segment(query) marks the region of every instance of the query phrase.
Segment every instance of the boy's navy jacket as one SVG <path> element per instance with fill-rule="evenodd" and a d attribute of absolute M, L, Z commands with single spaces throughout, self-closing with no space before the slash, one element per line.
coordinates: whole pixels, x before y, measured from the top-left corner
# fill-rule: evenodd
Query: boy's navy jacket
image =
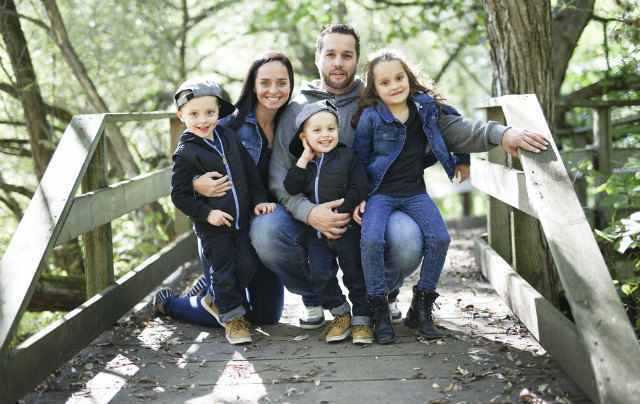
<path fill-rule="evenodd" d="M 356 154 L 365 167 L 370 181 L 370 194 L 374 193 L 381 184 L 385 174 L 403 149 L 407 136 L 405 126 L 395 118 L 384 103 L 379 100 L 375 105 L 365 108 L 358 122 L 353 147 Z M 438 117 L 440 113 L 452 115 L 460 115 L 455 109 L 449 106 L 437 103 L 435 99 L 425 93 L 416 93 L 409 96 L 409 101 L 414 102 L 421 122 L 423 131 L 427 138 L 427 148 L 425 152 L 423 164 L 425 168 L 439 161 L 449 177 L 453 178 L 455 165 L 460 163 L 461 155 L 454 156 L 449 152 L 438 124 Z"/>
<path fill-rule="evenodd" d="M 255 205 L 267 201 L 266 191 L 255 165 L 250 156 L 237 138 L 234 132 L 226 128 L 217 126 L 215 130 L 214 138 L 218 138 L 224 150 L 224 157 L 202 138 L 188 131 L 183 132 L 173 156 L 173 162 L 171 184 L 171 198 L 176 207 L 193 220 L 196 232 L 199 236 L 208 234 L 248 229 L 249 219 Z M 211 171 L 215 171 L 228 176 L 233 187 L 222 197 L 206 197 L 198 194 L 193 187 L 192 182 L 195 177 Z M 232 227 L 210 225 L 207 221 L 209 212 L 215 209 L 221 210 L 233 216 Z"/>
<path fill-rule="evenodd" d="M 287 192 L 293 195 L 302 193 L 313 202 L 317 204 L 344 198 L 343 204 L 336 209 L 341 213 L 351 213 L 360 202 L 366 199 L 369 187 L 367 176 L 364 168 L 352 150 L 339 143 L 335 148 L 328 153 L 322 155 L 309 162 L 306 170 L 294 165 L 288 171 L 284 181 L 284 186 Z M 301 142 L 297 136 L 291 142 L 291 150 L 299 150 L 296 144 Z"/>

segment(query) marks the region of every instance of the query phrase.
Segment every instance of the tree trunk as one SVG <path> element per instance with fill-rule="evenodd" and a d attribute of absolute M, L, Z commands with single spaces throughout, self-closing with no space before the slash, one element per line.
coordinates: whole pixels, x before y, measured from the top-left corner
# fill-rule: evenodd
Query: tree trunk
<path fill-rule="evenodd" d="M 62 16 L 55 0 L 42 0 L 51 23 L 51 33 L 54 40 L 60 49 L 65 59 L 71 68 L 76 78 L 80 83 L 93 107 L 100 113 L 108 113 L 109 111 L 107 104 L 98 92 L 93 82 L 89 76 L 84 65 L 78 56 L 73 47 L 67 33 Z M 116 124 L 109 127 L 110 132 L 108 137 L 109 145 L 110 162 L 114 163 L 119 161 L 124 172 L 129 179 L 140 174 L 140 170 L 134 159 L 132 154 L 128 147 L 124 138 Z M 155 212 L 161 215 L 161 219 L 165 225 L 168 232 L 171 236 L 172 220 L 157 201 L 151 204 L 151 209 Z"/>
<path fill-rule="evenodd" d="M 48 276 L 42 275 L 38 282 L 28 308 L 31 311 L 57 310 L 68 311 L 72 310 L 84 302 L 86 298 L 84 287 L 84 280 L 81 278 Z"/>
<path fill-rule="evenodd" d="M 593 14 L 595 0 L 565 0 L 560 2 L 553 11 L 553 16 L 551 29 L 553 48 L 551 58 L 553 69 L 553 94 L 556 100 L 559 98 L 561 87 L 565 77 L 569 62 L 585 27 L 590 20 Z"/>
<path fill-rule="evenodd" d="M 553 81 L 551 59 L 551 14 L 550 0 L 524 0 L 520 1 L 502 0 L 484 0 L 484 7 L 487 13 L 486 25 L 488 35 L 491 45 L 491 57 L 494 70 L 494 95 L 536 93 L 548 122 L 553 122 Z"/>
<path fill-rule="evenodd" d="M 52 155 L 51 134 L 50 126 L 46 116 L 46 109 L 40 91 L 25 37 L 17 15 L 17 11 L 13 0 L 0 0 L 0 29 L 15 76 L 16 87 L 24 112 L 26 126 L 28 131 L 36 176 L 41 178 Z"/>
<path fill-rule="evenodd" d="M 16 81 L 16 89 L 24 110 L 25 120 L 29 135 L 32 154 L 37 178 L 40 180 L 52 155 L 53 146 L 51 140 L 51 134 L 50 125 L 46 116 L 47 109 L 43 101 L 31 60 L 29 51 L 13 0 L 0 0 L 0 29 L 10 58 Z M 77 277 L 82 277 L 84 271 L 81 251 L 78 243 L 75 239 L 62 248 L 58 250 L 55 256 L 58 265 Z M 11 205 L 11 199 L 4 200 Z"/>
<path fill-rule="evenodd" d="M 51 35 L 54 41 L 60 49 L 64 58 L 72 70 L 74 75 L 80 84 L 94 109 L 99 113 L 108 113 L 109 109 L 106 103 L 97 90 L 93 82 L 89 76 L 84 65 L 78 56 L 69 39 L 62 17 L 55 0 L 43 0 L 42 2 L 45 8 L 51 23 Z M 111 146 L 110 151 L 110 159 L 112 163 L 119 163 L 126 176 L 130 178 L 138 175 L 140 171 L 127 145 L 125 140 L 118 127 L 114 125 L 110 128 L 111 132 L 108 139 Z"/>
<path fill-rule="evenodd" d="M 487 13 L 486 23 L 488 36 L 491 43 L 491 57 L 494 68 L 494 95 L 521 94 L 536 93 L 548 122 L 553 122 L 553 81 L 551 61 L 551 23 L 550 0 L 484 0 L 484 6 Z M 561 300 L 560 283 L 544 234 L 538 221 L 523 213 L 513 209 L 510 218 L 515 254 L 511 263 L 515 270 L 546 298 L 557 306 Z M 514 159 L 510 165 L 515 168 L 520 168 L 519 161 Z M 535 256 L 526 251 L 536 251 Z"/>

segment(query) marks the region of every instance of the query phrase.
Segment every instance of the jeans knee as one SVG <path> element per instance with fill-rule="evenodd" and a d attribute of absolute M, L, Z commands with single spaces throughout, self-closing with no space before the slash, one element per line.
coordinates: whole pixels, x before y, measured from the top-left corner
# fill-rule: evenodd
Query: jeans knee
<path fill-rule="evenodd" d="M 377 251 L 381 250 L 384 251 L 385 245 L 385 241 L 384 237 L 375 235 L 368 235 L 362 237 L 360 245 L 363 253 L 367 253 L 371 251 Z"/>

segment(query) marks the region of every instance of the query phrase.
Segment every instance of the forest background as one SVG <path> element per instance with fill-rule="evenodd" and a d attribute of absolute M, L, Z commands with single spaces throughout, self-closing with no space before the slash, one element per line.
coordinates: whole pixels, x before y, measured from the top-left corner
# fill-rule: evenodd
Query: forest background
<path fill-rule="evenodd" d="M 315 39 L 322 26 L 337 21 L 353 25 L 362 37 L 361 67 L 369 53 L 383 47 L 400 48 L 463 115 L 483 118 L 475 107 L 494 94 L 536 92 L 554 129 L 590 125 L 590 109 L 562 107 L 567 102 L 640 98 L 640 0 L 298 0 L 253 1 L 125 0 L 84 1 L 64 0 L 0 0 L 0 230 L 0 255 L 4 251 L 70 118 L 77 113 L 171 111 L 173 90 L 188 76 L 214 73 L 234 101 L 250 61 L 263 50 L 279 49 L 291 56 L 296 72 L 296 90 L 303 81 L 318 77 L 314 62 Z M 30 307 L 38 315 L 28 314 L 22 320 L 20 335 L 24 336 L 84 300 L 81 240 L 56 249 L 38 286 Z M 169 123 L 128 123 L 110 132 L 110 183 L 169 165 Z M 115 275 L 121 275 L 161 248 L 170 238 L 171 205 L 167 199 L 113 222 Z M 640 162 L 636 156 L 628 162 L 629 171 L 610 178 L 599 178 L 588 162 L 571 168 L 583 172 L 592 184 L 592 199 L 597 191 L 607 194 L 607 202 L 617 208 L 640 207 Z M 636 294 L 640 286 L 639 231 L 629 233 L 629 224 L 640 229 L 640 217 L 613 217 L 609 227 L 599 232 L 603 244 L 631 256 L 637 271 L 618 281 L 629 296 Z M 622 147 L 640 147 L 640 130 L 637 123 L 615 128 L 614 145 Z M 541 66 L 518 50 L 523 39 L 548 55 Z M 615 108 L 613 120 L 638 117 L 639 107 Z M 510 50 L 522 60 L 505 64 L 504 57 Z M 538 76 L 546 78 L 533 84 L 524 79 Z M 450 213 L 449 203 L 441 202 L 446 214 Z"/>

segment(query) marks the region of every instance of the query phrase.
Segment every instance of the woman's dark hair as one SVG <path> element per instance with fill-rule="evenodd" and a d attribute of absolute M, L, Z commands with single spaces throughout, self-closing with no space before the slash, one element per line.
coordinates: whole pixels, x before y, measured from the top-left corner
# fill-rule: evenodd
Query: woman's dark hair
<path fill-rule="evenodd" d="M 422 84 L 415 72 L 404 59 L 398 51 L 387 49 L 382 49 L 372 55 L 365 67 L 364 79 L 366 84 L 359 98 L 357 111 L 352 118 L 351 125 L 355 128 L 364 109 L 377 103 L 380 98 L 375 87 L 375 80 L 373 70 L 380 62 L 391 61 L 399 61 L 408 78 L 410 95 L 420 91 L 433 97 L 439 105 L 446 99 L 436 91 L 435 86 Z"/>
<path fill-rule="evenodd" d="M 240 95 L 235 105 L 237 109 L 236 118 L 232 126 L 241 126 L 247 116 L 257 108 L 257 96 L 255 90 L 255 84 L 258 69 L 265 64 L 275 61 L 282 63 L 287 69 L 291 90 L 285 104 L 277 112 L 275 118 L 275 124 L 276 128 L 280 116 L 285 107 L 290 101 L 294 85 L 294 76 L 292 64 L 286 55 L 282 53 L 273 51 L 268 51 L 256 59 L 251 65 L 245 78 Z"/>

